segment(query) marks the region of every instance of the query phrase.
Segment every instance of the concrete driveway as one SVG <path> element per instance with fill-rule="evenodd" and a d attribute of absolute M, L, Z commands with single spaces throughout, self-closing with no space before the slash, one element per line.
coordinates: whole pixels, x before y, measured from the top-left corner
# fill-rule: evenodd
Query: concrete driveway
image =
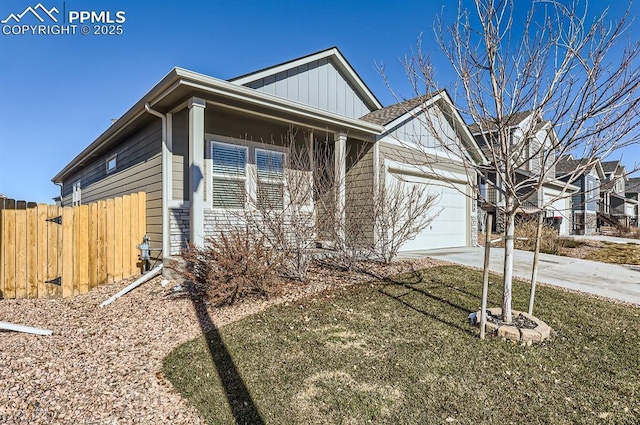
<path fill-rule="evenodd" d="M 640 304 L 640 266 L 622 266 L 547 254 L 540 254 L 538 277 L 539 282 L 576 290 L 633 303 Z M 433 250 L 412 251 L 401 253 L 399 258 L 421 258 L 428 257 L 468 266 L 483 268 L 484 248 L 473 247 L 471 248 L 457 248 Z M 514 275 L 526 280 L 530 280 L 533 257 L 533 252 L 516 250 L 514 257 Z M 504 250 L 500 248 L 491 249 L 490 270 L 502 275 L 503 269 Z"/>

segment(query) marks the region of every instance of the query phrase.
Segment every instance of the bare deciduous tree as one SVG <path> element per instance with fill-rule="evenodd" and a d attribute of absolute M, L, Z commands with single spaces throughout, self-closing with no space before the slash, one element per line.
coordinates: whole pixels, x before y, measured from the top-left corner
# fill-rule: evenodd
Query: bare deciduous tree
<path fill-rule="evenodd" d="M 372 194 L 373 204 L 373 215 L 376 222 L 374 244 L 371 248 L 372 252 L 385 263 L 390 263 L 392 259 L 396 257 L 401 247 L 407 242 L 412 239 L 429 226 L 443 210 L 437 208 L 439 197 L 430 193 L 428 186 L 413 183 L 397 177 L 381 183 L 380 188 Z"/>
<path fill-rule="evenodd" d="M 624 42 L 630 25 L 628 10 L 617 21 L 607 18 L 608 9 L 594 17 L 588 13 L 586 5 L 579 2 L 534 1 L 523 21 L 517 9 L 523 6 L 511 0 L 475 0 L 469 9 L 460 2 L 456 21 L 448 26 L 439 18 L 435 24 L 435 39 L 441 53 L 448 59 L 456 78 L 449 91 L 461 114 L 468 121 L 476 123 L 474 134 L 489 160 L 488 164 L 477 164 L 461 155 L 471 177 L 477 173 L 487 177 L 487 183 L 500 193 L 502 201 L 496 205 L 504 216 L 505 246 L 502 310 L 505 322 L 512 320 L 511 305 L 515 218 L 527 201 L 539 193 L 545 183 L 554 180 L 564 185 L 560 195 L 538 200 L 537 207 L 542 210 L 556 200 L 567 195 L 572 183 L 599 158 L 605 158 L 615 150 L 639 141 L 638 89 L 640 82 L 640 70 L 637 64 L 640 47 L 638 42 Z M 404 60 L 408 78 L 418 96 L 440 91 L 434 65 L 419 43 L 415 52 Z M 416 116 L 444 150 L 456 156 L 464 148 L 457 139 L 449 137 L 443 129 L 449 117 L 429 112 L 429 96 L 425 96 L 425 112 Z M 584 160 L 571 172 L 556 176 L 555 165 L 562 156 L 570 153 Z M 523 163 L 533 158 L 536 165 L 523 171 Z M 470 181 L 478 197 L 483 196 L 474 181 Z M 530 119 L 522 120 L 524 111 Z"/>

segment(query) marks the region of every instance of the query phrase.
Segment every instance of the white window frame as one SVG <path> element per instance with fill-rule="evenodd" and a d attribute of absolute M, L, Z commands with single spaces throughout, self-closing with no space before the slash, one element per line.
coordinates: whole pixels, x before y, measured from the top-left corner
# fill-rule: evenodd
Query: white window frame
<path fill-rule="evenodd" d="M 585 200 L 586 204 L 584 207 L 585 212 L 586 211 L 590 211 L 588 207 L 588 206 L 590 202 L 594 202 L 596 201 L 594 191 L 595 187 L 595 183 L 593 181 L 589 180 L 588 182 L 587 180 L 587 195 Z"/>
<path fill-rule="evenodd" d="M 282 200 L 283 210 L 287 204 L 285 185 L 286 166 L 287 153 L 281 150 L 271 149 L 267 149 L 263 147 L 254 147 L 254 151 L 253 153 L 255 161 L 255 173 L 256 189 L 255 198 L 257 201 L 257 186 L 260 181 L 270 184 L 277 184 L 282 186 L 283 199 Z M 258 168 L 257 160 L 258 152 L 264 152 L 268 154 L 275 153 L 282 155 L 282 177 L 278 179 L 269 178 L 261 180 L 258 174 Z"/>
<path fill-rule="evenodd" d="M 81 205 L 81 180 L 78 180 L 72 184 L 72 206 L 77 206 Z"/>
<path fill-rule="evenodd" d="M 106 174 L 114 173 L 117 169 L 117 153 L 108 157 L 105 161 L 105 166 Z M 113 160 L 113 164 L 114 164 L 112 168 L 110 168 L 110 164 Z"/>
<path fill-rule="evenodd" d="M 257 199 L 257 178 L 256 150 L 261 149 L 267 151 L 271 151 L 278 152 L 283 154 L 283 168 L 284 194 L 283 205 L 286 209 L 288 203 L 286 187 L 287 163 L 287 158 L 290 153 L 287 147 L 233 138 L 225 136 L 207 133 L 205 139 L 210 156 L 207 162 L 207 175 L 209 179 L 206 186 L 207 194 L 207 203 L 208 207 L 212 212 L 217 213 L 245 211 L 251 208 L 251 204 Z M 246 148 L 245 176 L 245 190 L 246 196 L 244 208 L 230 208 L 214 207 L 213 202 L 213 178 L 221 177 L 226 178 L 231 176 L 213 173 L 213 146 L 215 143 Z M 313 211 L 313 196 L 308 203 L 302 206 L 303 210 Z M 312 183 L 313 177 L 310 177 Z"/>
<path fill-rule="evenodd" d="M 615 183 L 615 192 L 619 195 L 622 191 L 623 178 L 621 177 L 617 179 Z"/>
<path fill-rule="evenodd" d="M 228 138 L 218 136 L 209 140 L 209 149 L 211 153 L 210 176 L 211 177 L 208 186 L 211 191 L 209 204 L 210 208 L 215 211 L 242 211 L 247 209 L 247 197 L 250 197 L 249 189 L 251 185 L 249 184 L 250 178 L 249 166 L 250 160 L 250 153 L 249 148 L 247 145 L 240 143 L 231 143 Z M 244 176 L 232 175 L 221 173 L 215 173 L 213 168 L 213 150 L 215 145 L 224 146 L 230 146 L 234 148 L 244 148 L 245 153 Z M 213 180 L 214 178 L 237 181 L 244 181 L 245 199 L 244 207 L 240 208 L 234 207 L 233 208 L 219 207 L 213 205 L 214 200 L 213 191 L 214 193 Z M 226 140 L 221 140 L 219 139 L 228 139 Z"/>

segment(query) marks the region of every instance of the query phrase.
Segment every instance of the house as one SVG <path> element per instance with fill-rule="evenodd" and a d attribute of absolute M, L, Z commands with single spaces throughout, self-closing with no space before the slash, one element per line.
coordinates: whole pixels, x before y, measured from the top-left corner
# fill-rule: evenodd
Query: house
<path fill-rule="evenodd" d="M 619 160 L 602 162 L 602 167 L 604 172 L 605 178 L 600 187 L 600 200 L 601 204 L 600 209 L 599 220 L 602 225 L 620 225 L 624 227 L 628 227 L 633 217 L 634 211 L 634 205 L 636 201 L 627 199 L 625 195 L 625 185 L 629 177 L 628 176 L 625 168 Z"/>
<path fill-rule="evenodd" d="M 528 110 L 506 117 L 506 126 L 516 159 L 516 172 L 515 181 L 521 188 L 518 193 L 527 200 L 520 207 L 523 215 L 528 215 L 543 209 L 546 221 L 555 225 L 560 234 L 569 234 L 572 228 L 571 195 L 578 188 L 568 182 L 556 178 L 556 153 L 554 148 L 557 144 L 557 136 L 550 122 L 542 119 Z M 494 148 L 490 147 L 496 127 L 492 122 L 474 123 L 469 126 L 470 131 L 495 170 L 495 164 L 500 162 L 500 155 Z M 481 194 L 484 201 L 499 207 L 504 207 L 503 185 L 498 172 L 488 170 L 479 183 Z M 495 231 L 501 231 L 504 227 L 499 213 L 494 221 Z M 537 183 L 542 180 L 541 190 L 535 190 Z"/>
<path fill-rule="evenodd" d="M 412 168 L 413 153 L 398 145 L 398 134 L 416 126 L 412 112 L 426 108 L 452 108 L 451 100 L 442 92 L 427 101 L 384 108 L 339 50 L 334 47 L 226 81 L 180 68 L 174 68 L 121 117 L 59 172 L 52 180 L 61 186 L 62 205 L 80 204 L 139 191 L 147 192 L 147 231 L 154 252 L 160 257 L 176 256 L 187 241 L 201 247 L 206 237 L 215 235 L 248 208 L 247 200 L 257 197 L 255 182 L 263 179 L 271 188 L 268 195 L 277 203 L 284 184 L 284 158 L 288 153 L 283 142 L 293 127 L 300 130 L 313 148 L 331 153 L 325 165 L 328 174 L 353 190 L 336 190 L 336 205 L 346 206 L 338 219 L 343 223 L 349 223 L 349 206 L 361 204 L 364 193 L 386 180 L 390 169 L 418 178 L 417 183 L 444 182 L 461 190 L 451 193 L 441 187 L 442 205 L 453 212 L 434 222 L 405 249 L 471 245 L 476 240 L 472 224 L 475 205 L 468 196 L 471 192 L 463 167 L 450 163 L 433 174 L 423 174 Z M 461 118 L 456 114 L 449 129 L 470 144 L 474 143 Z M 357 157 L 347 153 L 356 150 L 363 153 Z"/>
<path fill-rule="evenodd" d="M 556 165 L 556 176 L 560 179 L 566 181 L 573 181 L 573 184 L 580 189 L 573 194 L 572 205 L 573 233 L 580 235 L 589 235 L 597 233 L 599 228 L 597 224 L 597 216 L 599 209 L 599 195 L 601 182 L 605 180 L 605 176 L 601 162 L 596 158 L 591 161 L 584 159 L 574 159 L 572 155 L 568 155 L 559 159 Z"/>
<path fill-rule="evenodd" d="M 628 211 L 628 215 L 630 212 L 632 217 L 629 224 L 634 227 L 638 227 L 640 223 L 640 214 L 639 207 L 638 203 L 640 202 L 640 178 L 636 177 L 628 178 L 628 179 L 625 185 L 625 195 L 627 202 L 632 207 Z"/>

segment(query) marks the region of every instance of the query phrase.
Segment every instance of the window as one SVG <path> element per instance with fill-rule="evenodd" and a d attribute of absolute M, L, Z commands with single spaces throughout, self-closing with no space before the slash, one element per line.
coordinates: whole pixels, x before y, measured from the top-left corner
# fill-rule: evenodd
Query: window
<path fill-rule="evenodd" d="M 117 154 L 115 154 L 106 159 L 106 173 L 108 174 L 116 170 L 117 166 Z"/>
<path fill-rule="evenodd" d="M 262 149 L 256 149 L 257 191 L 257 200 L 260 205 L 272 209 L 282 209 L 284 202 L 284 155 L 282 152 L 270 151 Z"/>
<path fill-rule="evenodd" d="M 240 146 L 217 142 L 212 142 L 212 187 L 213 191 L 212 198 L 212 206 L 215 208 L 245 208 L 247 172 L 246 169 L 248 148 L 244 146 Z"/>
<path fill-rule="evenodd" d="M 72 204 L 73 206 L 77 206 L 81 204 L 81 181 L 78 181 L 72 184 Z"/>
<path fill-rule="evenodd" d="M 619 178 L 615 183 L 615 192 L 619 194 L 621 194 L 624 190 L 624 182 L 623 178 Z"/>

